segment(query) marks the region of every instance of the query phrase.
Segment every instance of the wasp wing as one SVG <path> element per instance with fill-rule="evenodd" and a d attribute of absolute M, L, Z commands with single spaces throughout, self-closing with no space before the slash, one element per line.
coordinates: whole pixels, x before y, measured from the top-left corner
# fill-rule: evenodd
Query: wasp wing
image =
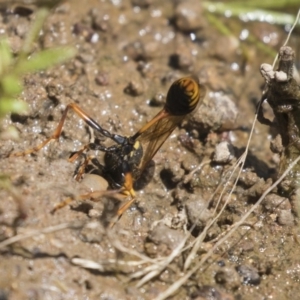
<path fill-rule="evenodd" d="M 156 117 L 139 130 L 135 136 L 142 144 L 144 152 L 139 168 L 142 173 L 147 165 L 152 159 L 159 149 L 175 128 L 184 118 L 186 116 L 175 116 L 171 115 L 164 110 L 162 110 Z"/>
<path fill-rule="evenodd" d="M 190 77 L 186 77 L 179 79 L 172 84 L 168 92 L 165 106 L 153 119 L 142 127 L 136 134 L 131 137 L 133 141 L 141 141 L 144 152 L 139 168 L 140 171 L 137 177 L 141 174 L 146 166 L 151 160 L 158 150 L 174 129 L 186 116 L 196 110 L 201 101 L 204 97 L 205 93 L 205 88 L 192 78 Z"/>

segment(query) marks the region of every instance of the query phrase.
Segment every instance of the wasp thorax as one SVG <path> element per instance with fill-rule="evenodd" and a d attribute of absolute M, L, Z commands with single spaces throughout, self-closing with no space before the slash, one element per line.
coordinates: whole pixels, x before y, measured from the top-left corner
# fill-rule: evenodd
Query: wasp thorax
<path fill-rule="evenodd" d="M 171 86 L 168 92 L 166 101 L 165 108 L 170 114 L 175 115 L 184 115 L 189 113 L 193 111 L 197 106 L 201 97 L 200 86 L 197 81 L 190 77 L 184 77 L 174 82 Z"/>

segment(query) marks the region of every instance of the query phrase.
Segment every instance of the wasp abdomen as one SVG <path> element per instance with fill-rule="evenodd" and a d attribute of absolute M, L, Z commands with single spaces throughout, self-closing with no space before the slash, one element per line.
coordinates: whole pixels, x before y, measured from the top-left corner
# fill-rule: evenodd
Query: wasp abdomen
<path fill-rule="evenodd" d="M 205 93 L 204 87 L 200 85 L 197 81 L 190 77 L 183 77 L 172 84 L 168 92 L 166 101 L 165 108 L 171 115 L 177 115 L 175 116 L 185 115 L 193 111 L 197 106 L 200 100 L 202 100 Z"/>

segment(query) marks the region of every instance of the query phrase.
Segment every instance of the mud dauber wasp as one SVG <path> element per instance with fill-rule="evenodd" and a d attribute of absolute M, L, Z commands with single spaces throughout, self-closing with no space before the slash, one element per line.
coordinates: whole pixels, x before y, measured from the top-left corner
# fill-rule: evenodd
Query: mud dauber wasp
<path fill-rule="evenodd" d="M 98 150 L 105 152 L 104 161 L 103 172 L 105 179 L 109 182 L 111 189 L 119 189 L 120 192 L 131 198 L 119 208 L 117 212 L 118 217 L 122 215 L 130 206 L 135 201 L 135 192 L 132 184 L 140 177 L 145 168 L 162 145 L 175 128 L 189 113 L 193 112 L 204 97 L 205 93 L 205 87 L 199 84 L 197 80 L 190 77 L 185 77 L 175 81 L 171 86 L 167 94 L 166 102 L 162 110 L 149 122 L 133 135 L 129 137 L 113 134 L 103 128 L 75 103 L 68 104 L 57 127 L 52 136 L 47 139 L 39 145 L 23 152 L 10 154 L 10 156 L 21 156 L 35 152 L 41 149 L 51 141 L 59 139 L 69 109 L 73 109 L 77 115 L 85 121 L 91 128 L 105 137 L 111 139 L 115 144 L 109 147 L 105 146 L 100 142 L 89 143 L 70 157 L 69 161 L 73 162 L 76 158 L 90 150 Z M 79 169 L 77 176 L 77 181 L 82 176 L 89 161 L 88 156 Z M 83 195 L 82 199 L 92 198 L 93 193 Z M 67 201 L 57 206 L 54 210 L 66 205 L 71 201 Z"/>

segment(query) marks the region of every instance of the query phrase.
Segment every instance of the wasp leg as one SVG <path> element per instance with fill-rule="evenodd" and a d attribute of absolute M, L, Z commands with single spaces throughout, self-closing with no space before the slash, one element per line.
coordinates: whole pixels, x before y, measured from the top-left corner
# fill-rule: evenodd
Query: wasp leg
<path fill-rule="evenodd" d="M 125 137 L 115 134 L 112 134 L 108 131 L 104 129 L 94 120 L 85 113 L 77 104 L 73 103 L 70 104 L 69 103 L 63 113 L 62 117 L 56 129 L 50 138 L 46 139 L 45 141 L 33 148 L 20 152 L 13 153 L 9 156 L 22 156 L 33 153 L 38 151 L 48 144 L 50 142 L 53 140 L 57 140 L 60 137 L 64 123 L 66 119 L 67 113 L 69 109 L 73 109 L 77 115 L 85 121 L 90 127 L 99 132 L 106 137 L 107 137 L 119 144 L 123 144 L 126 139 Z"/>
<path fill-rule="evenodd" d="M 57 204 L 56 204 L 50 212 L 52 214 L 53 214 L 58 210 L 66 206 L 71 203 L 71 202 L 75 200 L 75 199 L 70 197 L 68 198 Z"/>
<path fill-rule="evenodd" d="M 54 207 L 51 211 L 52 214 L 56 212 L 58 210 L 68 205 L 75 200 L 85 200 L 90 199 L 90 200 L 95 202 L 99 201 L 99 198 L 103 196 L 110 196 L 114 195 L 115 197 L 121 201 L 120 197 L 117 197 L 116 194 L 118 194 L 123 197 L 124 197 L 125 194 L 126 196 L 130 195 L 131 199 L 122 205 L 118 210 L 116 215 L 116 219 L 110 222 L 109 226 L 110 228 L 114 226 L 117 221 L 126 210 L 131 206 L 135 199 L 135 193 L 132 187 L 130 192 L 126 190 L 125 191 L 125 187 L 122 189 L 117 190 L 101 191 L 96 191 L 81 195 L 77 197 L 71 198 L 73 197 L 69 197 L 54 206 Z M 131 175 L 132 174 L 128 174 L 128 179 L 130 180 L 132 181 L 132 178 L 130 179 Z"/>
<path fill-rule="evenodd" d="M 84 146 L 82 149 L 81 149 L 74 153 L 69 157 L 68 161 L 72 163 L 80 156 L 83 155 L 84 152 L 89 149 L 89 145 Z"/>
<path fill-rule="evenodd" d="M 109 228 L 112 228 L 119 219 L 123 214 L 132 204 L 135 200 L 136 197 L 135 192 L 133 188 L 133 181 L 132 174 L 129 170 L 126 174 L 125 172 L 125 180 L 122 190 L 121 188 L 121 193 L 126 196 L 130 196 L 130 199 L 123 204 L 118 210 L 116 216 L 109 224 Z"/>
<path fill-rule="evenodd" d="M 77 197 L 71 198 L 73 197 L 69 197 L 54 206 L 54 207 L 51 211 L 52 215 L 53 214 L 58 210 L 68 205 L 75 200 L 88 200 L 88 199 L 94 202 L 98 202 L 100 197 L 105 196 L 110 196 L 115 195 L 113 196 L 121 201 L 116 195 L 117 194 L 121 192 L 121 190 L 106 190 L 104 191 L 96 191 L 81 195 Z"/>
<path fill-rule="evenodd" d="M 86 145 L 81 149 L 76 152 L 69 157 L 68 161 L 73 163 L 78 157 L 82 155 L 85 151 L 90 150 L 99 150 L 105 152 L 113 152 L 117 150 L 115 149 L 119 149 L 117 148 L 119 147 L 114 145 L 109 147 L 102 146 L 104 145 L 93 143 L 89 143 L 91 144 Z"/>
<path fill-rule="evenodd" d="M 78 181 L 80 180 L 85 172 L 86 168 L 89 163 L 93 158 L 93 156 L 87 156 L 84 161 L 79 168 L 75 177 L 75 180 Z"/>

